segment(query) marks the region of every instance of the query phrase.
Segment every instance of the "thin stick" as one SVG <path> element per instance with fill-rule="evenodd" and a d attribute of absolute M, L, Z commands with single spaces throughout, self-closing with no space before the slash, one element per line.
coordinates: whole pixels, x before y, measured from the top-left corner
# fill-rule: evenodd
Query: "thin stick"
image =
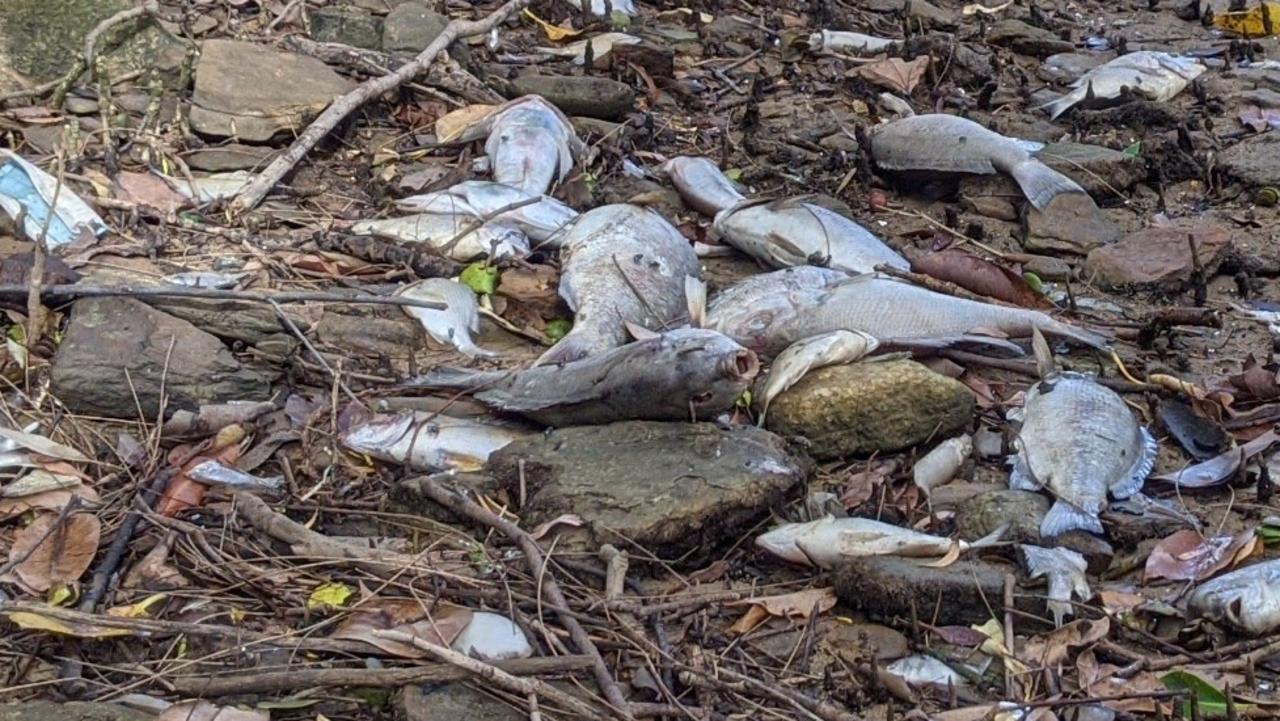
<path fill-rule="evenodd" d="M 140 298 L 194 298 L 243 301 L 265 303 L 336 302 L 361 304 L 408 306 L 439 310 L 447 309 L 447 304 L 441 302 L 417 300 L 398 296 L 380 296 L 369 294 L 353 294 L 295 291 L 288 291 L 271 294 L 208 288 L 188 287 L 112 286 L 89 286 L 72 284 L 49 286 L 41 289 L 41 297 L 47 300 L 57 299 L 122 296 Z M 0 285 L 0 297 L 25 298 L 29 287 L 25 285 Z"/>
<path fill-rule="evenodd" d="M 451 20 L 439 36 L 410 62 L 387 75 L 369 79 L 331 104 L 318 116 L 286 151 L 278 157 L 239 192 L 229 208 L 233 214 L 242 214 L 256 207 L 279 181 L 289 172 L 327 135 L 349 115 L 367 102 L 403 85 L 427 69 L 457 39 L 484 34 L 530 4 L 531 0 L 509 0 L 504 5 L 480 21 Z"/>
<path fill-rule="evenodd" d="M 98 23 L 86 36 L 83 54 L 66 74 L 53 85 L 54 92 L 52 102 L 53 108 L 59 108 L 72 84 L 87 69 L 93 66 L 99 39 L 109 30 L 115 26 L 134 19 L 155 14 L 158 10 L 158 3 L 154 0 L 147 0 L 139 6 L 118 12 Z"/>
<path fill-rule="evenodd" d="M 273 299 L 268 301 L 275 311 L 279 319 L 315 359 L 318 363 L 332 378 L 349 399 L 358 405 L 364 405 L 361 401 L 341 379 L 338 374 L 330 365 L 293 321 Z"/>

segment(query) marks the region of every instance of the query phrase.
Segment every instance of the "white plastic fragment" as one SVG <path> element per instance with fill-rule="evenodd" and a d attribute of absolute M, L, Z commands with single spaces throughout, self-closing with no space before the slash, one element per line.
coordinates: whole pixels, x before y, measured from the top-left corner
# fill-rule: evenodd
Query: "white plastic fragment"
<path fill-rule="evenodd" d="M 58 180 L 11 151 L 0 150 L 0 206 L 15 222 L 22 217 L 24 235 L 31 239 L 39 239 L 43 233 L 46 247 L 53 249 L 70 244 L 78 240 L 102 237 L 108 230 L 102 219 L 64 183 L 60 188 Z"/>
<path fill-rule="evenodd" d="M 484 660 L 493 661 L 521 658 L 526 658 L 532 655 L 533 649 L 523 632 L 513 621 L 502 615 L 487 612 L 475 612 L 469 625 L 457 637 L 451 646 L 453 650 Z"/>

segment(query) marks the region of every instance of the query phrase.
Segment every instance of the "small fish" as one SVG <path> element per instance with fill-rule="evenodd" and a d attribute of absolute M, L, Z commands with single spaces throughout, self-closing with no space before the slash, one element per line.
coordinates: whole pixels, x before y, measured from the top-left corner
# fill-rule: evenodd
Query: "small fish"
<path fill-rule="evenodd" d="M 572 169 L 576 159 L 586 148 L 577 137 L 570 122 L 559 109 L 538 96 L 525 96 L 512 101 L 492 116 L 489 135 L 484 149 L 489 157 L 494 181 L 538 195 L 546 194 L 554 184 L 564 179 Z"/>
<path fill-rule="evenodd" d="M 613 12 L 620 13 L 629 17 L 634 17 L 638 12 L 632 0 L 563 0 L 569 5 L 580 11 L 588 11 L 599 17 L 610 18 Z"/>
<path fill-rule="evenodd" d="M 730 409 L 759 372 L 757 356 L 719 333 L 701 329 L 681 328 L 561 365 L 543 365 L 522 370 L 481 372 L 442 368 L 407 383 L 410 387 L 473 390 L 475 399 L 499 410 L 519 414 L 550 426 L 603 424 L 624 420 L 688 420 L 691 416 L 707 419 Z"/>
<path fill-rule="evenodd" d="M 812 272 L 805 272 L 806 283 L 795 283 L 782 298 L 766 282 L 734 291 L 732 308 L 719 299 L 708 310 L 708 326 L 725 334 L 760 354 L 773 355 L 797 340 L 840 329 L 861 331 L 875 337 L 883 347 L 930 348 L 971 340 L 999 347 L 1009 346 L 1009 342 L 989 336 L 994 331 L 1013 337 L 1028 337 L 1034 329 L 1096 348 L 1108 347 L 1103 337 L 1054 319 L 1039 311 L 988 304 L 941 294 L 879 274 L 867 274 L 844 279 L 824 288 L 814 282 Z"/>
<path fill-rule="evenodd" d="M 1055 197 L 1064 193 L 1086 193 L 1078 184 L 1031 156 L 1026 143 L 1000 135 L 970 120 L 956 116 L 943 114 L 925 114 L 898 119 L 874 128 L 870 133 L 871 155 L 878 166 L 891 171 L 937 171 L 951 173 L 984 174 L 1006 173 L 1013 177 L 1035 209 L 1042 209 Z"/>
<path fill-rule="evenodd" d="M 1049 113 L 1051 119 L 1055 119 L 1077 104 L 1095 107 L 1120 98 L 1128 93 L 1158 102 L 1170 100 L 1184 90 L 1189 83 L 1207 70 L 1204 64 L 1193 58 L 1176 56 L 1164 52 L 1144 50 L 1128 53 L 1088 71 L 1073 83 L 1071 92 L 1043 106 Z"/>
<path fill-rule="evenodd" d="M 899 678 L 911 686 L 921 688 L 949 689 L 967 686 L 969 682 L 964 676 L 936 657 L 925 654 L 915 654 L 897 660 L 885 667 L 885 672 Z"/>
<path fill-rule="evenodd" d="M 445 278 L 429 278 L 404 286 L 396 295 L 416 300 L 444 302 L 448 307 L 440 310 L 413 306 L 402 306 L 403 312 L 419 321 L 427 334 L 437 342 L 451 346 L 469 357 L 483 356 L 490 357 L 500 354 L 480 348 L 472 340 L 471 334 L 479 332 L 479 311 L 475 292 L 460 283 Z"/>
<path fill-rule="evenodd" d="M 599 63 L 609 56 L 614 46 L 619 46 L 637 44 L 641 42 L 641 38 L 619 32 L 608 32 L 570 43 L 553 47 L 541 46 L 533 48 L 540 53 L 561 57 L 572 58 L 573 65 L 583 65 L 586 60 L 586 47 L 590 44 L 594 62 Z"/>
<path fill-rule="evenodd" d="M 285 480 L 283 476 L 263 477 L 255 476 L 210 458 L 185 472 L 189 478 L 202 484 L 239 492 L 246 492 L 270 496 L 281 496 L 285 489 Z"/>
<path fill-rule="evenodd" d="M 945 440 L 916 462 L 913 468 L 913 483 L 927 494 L 935 488 L 951 481 L 965 461 L 973 453 L 973 439 L 967 433 L 960 436 Z"/>
<path fill-rule="evenodd" d="M 1120 395 L 1082 374 L 1060 371 L 1039 382 L 1027 391 L 1025 405 L 1020 414 L 1022 423 L 1014 443 L 1018 450 L 1009 459 L 1012 469 L 1008 483 L 1013 490 L 1049 490 L 1057 499 L 1039 527 L 1042 538 L 1051 538 L 1076 529 L 1102 534 L 1104 530 L 1097 515 L 1107 507 L 1108 494 L 1123 500 L 1139 492 L 1153 466 L 1158 448 L 1154 437 L 1136 421 Z"/>
<path fill-rule="evenodd" d="M 716 214 L 713 226 L 728 243 L 770 267 L 781 268 L 803 265 L 817 265 L 852 273 L 872 272 L 880 264 L 905 270 L 910 267 L 908 261 L 859 224 L 827 208 L 798 199 L 746 201 Z"/>
<path fill-rule="evenodd" d="M 1262 636 L 1280 626 L 1280 559 L 1273 559 L 1235 570 L 1201 584 L 1188 596 L 1187 609 L 1192 615 L 1205 618 L 1215 623 L 1228 623 L 1253 636 Z"/>
<path fill-rule="evenodd" d="M 746 199 L 739 186 L 727 177 L 714 162 L 707 158 L 695 156 L 679 156 L 671 158 L 660 167 L 660 171 L 668 177 L 685 203 L 703 215 L 713 217 L 721 211 L 733 207 Z"/>
<path fill-rule="evenodd" d="M 395 202 L 399 209 L 410 212 L 468 216 L 477 220 L 494 221 L 514 227 L 525 233 L 528 238 L 546 247 L 559 247 L 560 230 L 579 215 L 577 211 L 550 196 L 533 194 L 518 188 L 491 181 L 470 180 L 458 183 L 445 190 L 407 197 Z M 498 212 L 507 207 L 513 208 L 504 212 Z"/>
<path fill-rule="evenodd" d="M 495 259 L 526 256 L 529 252 L 529 243 L 525 235 L 515 228 L 496 223 L 479 224 L 471 217 L 464 215 L 451 216 L 431 213 L 419 213 L 413 215 L 377 220 L 361 221 L 352 225 L 351 232 L 358 235 L 371 235 L 409 243 L 423 243 L 444 256 L 460 262 L 468 262 L 484 257 Z"/>
<path fill-rule="evenodd" d="M 1086 577 L 1087 561 L 1080 553 L 1063 547 L 1046 548 L 1030 545 L 1019 545 L 1029 578 L 1047 577 L 1047 607 L 1054 617 L 1056 626 L 1062 626 L 1064 616 L 1074 615 L 1074 608 L 1071 602 L 1073 596 L 1083 601 L 1091 597 L 1092 593 Z"/>
<path fill-rule="evenodd" d="M 770 402 L 799 381 L 810 371 L 827 366 L 851 363 L 875 351 L 880 344 L 873 336 L 857 331 L 838 330 L 797 341 L 789 346 L 774 360 L 757 396 L 760 412 L 757 424 L 763 427 Z"/>
<path fill-rule="evenodd" d="M 808 41 L 809 47 L 813 52 L 846 54 L 855 56 L 872 55 L 885 51 L 892 45 L 901 41 L 883 38 L 850 31 L 836 31 L 824 29 L 809 36 Z"/>
<path fill-rule="evenodd" d="M 455 470 L 466 472 L 477 471 L 487 463 L 490 454 L 528 434 L 522 431 L 486 422 L 413 411 L 401 411 L 396 413 L 381 414 L 344 432 L 340 438 L 342 445 L 351 450 L 387 462 L 402 464 L 416 470 L 432 472 Z"/>
<path fill-rule="evenodd" d="M 629 204 L 613 204 L 596 208 L 580 215 L 568 230 L 565 236 L 559 294 L 575 314 L 572 330 L 537 360 L 536 365 L 568 362 L 620 346 L 627 341 L 627 323 L 656 331 L 673 325 L 686 315 L 685 290 L 687 277 L 700 278 L 700 263 L 689 242 L 656 211 Z"/>
<path fill-rule="evenodd" d="M 226 289 L 233 288 L 241 282 L 249 273 L 239 272 L 192 271 L 169 274 L 162 279 L 169 284 L 189 287 Z"/>
<path fill-rule="evenodd" d="M 1006 529 L 1002 527 L 991 535 L 973 542 L 966 542 L 929 534 L 866 518 L 838 518 L 828 516 L 812 522 L 784 524 L 756 538 L 757 546 L 787 561 L 829 569 L 853 558 L 873 556 L 897 556 L 913 558 L 944 557 L 956 550 L 963 551 L 991 546 L 999 542 Z"/>

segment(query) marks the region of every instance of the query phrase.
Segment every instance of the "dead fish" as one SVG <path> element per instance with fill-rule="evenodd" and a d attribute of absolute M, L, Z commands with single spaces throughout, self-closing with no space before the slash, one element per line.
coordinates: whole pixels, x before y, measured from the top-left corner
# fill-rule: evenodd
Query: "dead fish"
<path fill-rule="evenodd" d="M 717 213 L 713 225 L 726 242 L 770 267 L 781 268 L 802 265 L 817 265 L 852 273 L 871 272 L 880 264 L 902 269 L 909 269 L 908 261 L 859 224 L 827 208 L 798 199 L 746 201 Z"/>
<path fill-rule="evenodd" d="M 770 357 L 789 345 L 768 342 L 774 325 L 793 321 L 797 315 L 814 307 L 817 297 L 828 288 L 848 279 L 847 274 L 825 268 L 810 266 L 799 266 L 750 276 L 720 291 L 711 300 L 707 309 L 707 327 L 715 329 L 729 336 L 758 353 L 763 353 L 768 347 Z"/>
<path fill-rule="evenodd" d="M 714 162 L 705 157 L 679 156 L 668 159 L 659 169 L 670 180 L 685 203 L 690 207 L 704 215 L 713 217 L 721 211 L 741 203 L 745 198 L 738 185 L 728 178 Z"/>
<path fill-rule="evenodd" d="M 421 307 L 402 306 L 403 312 L 419 321 L 426 333 L 437 342 L 451 346 L 469 357 L 481 356 L 492 357 L 500 354 L 477 347 L 470 334 L 479 332 L 479 309 L 474 291 L 458 282 L 442 278 L 429 278 L 404 286 L 396 295 L 417 300 L 444 302 L 448 307 L 439 310 Z"/>
<path fill-rule="evenodd" d="M 911 348 L 941 346 L 969 340 L 1001 347 L 1011 345 L 988 334 L 996 331 L 1011 337 L 1029 337 L 1034 327 L 1049 335 L 1060 336 L 1093 348 L 1107 348 L 1106 340 L 1098 334 L 1068 325 L 1039 311 L 995 305 L 940 294 L 876 273 L 844 279 L 826 288 L 816 288 L 811 284 L 792 291 L 786 298 L 756 297 L 741 291 L 734 294 L 737 307 L 717 313 L 721 303 L 714 303 L 708 314 L 708 325 L 753 350 L 769 356 L 798 340 L 839 329 L 862 331 L 880 340 L 881 347 L 894 346 Z"/>
<path fill-rule="evenodd" d="M 474 390 L 474 398 L 496 409 L 519 414 L 550 426 L 603 424 L 624 420 L 687 420 L 692 416 L 705 420 L 731 408 L 757 374 L 759 367 L 756 355 L 717 332 L 684 327 L 565 364 L 537 366 L 525 370 L 481 372 L 444 368 L 411 381 L 407 385 L 425 388 Z"/>
<path fill-rule="evenodd" d="M 588 11 L 599 17 L 609 18 L 615 11 L 629 17 L 634 17 L 638 12 L 632 0 L 563 0 L 579 11 Z"/>
<path fill-rule="evenodd" d="M 839 53 L 853 55 L 873 55 L 884 51 L 898 41 L 850 31 L 835 31 L 825 29 L 810 35 L 808 41 L 809 47 L 813 52 L 832 53 Z"/>
<path fill-rule="evenodd" d="M 375 415 L 372 419 L 351 428 L 340 436 L 341 444 L 350 450 L 387 462 L 402 464 L 416 470 L 434 472 L 457 470 L 467 472 L 479 470 L 488 460 L 491 453 L 524 436 L 525 432 L 491 423 L 414 411 L 403 411 L 395 413 Z"/>
<path fill-rule="evenodd" d="M 885 672 L 900 679 L 913 687 L 924 688 L 950 689 L 969 686 L 966 678 L 947 664 L 933 656 L 925 654 L 915 654 L 897 660 L 885 667 Z"/>
<path fill-rule="evenodd" d="M 1056 626 L 1062 626 L 1064 616 L 1074 615 L 1074 607 L 1071 602 L 1073 596 L 1082 601 L 1089 599 L 1092 593 L 1086 577 L 1087 561 L 1079 552 L 1062 547 L 1046 548 L 1030 545 L 1020 545 L 1025 567 L 1030 578 L 1046 577 L 1048 583 L 1047 598 L 1047 608 L 1053 614 Z"/>
<path fill-rule="evenodd" d="M 565 233 L 559 294 L 575 314 L 572 330 L 537 360 L 536 365 L 571 361 L 623 345 L 627 340 L 627 323 L 657 331 L 669 326 L 688 312 L 685 303 L 686 277 L 700 278 L 699 261 L 688 241 L 656 211 L 629 204 L 604 205 L 582 214 Z"/>
<path fill-rule="evenodd" d="M 1087 106 L 1098 107 L 1097 101 L 1114 101 L 1127 93 L 1158 102 L 1170 100 L 1184 90 L 1190 82 L 1207 70 L 1206 66 L 1197 59 L 1172 55 L 1164 52 L 1144 50 L 1128 53 L 1088 71 L 1073 83 L 1071 92 L 1043 106 L 1053 120 L 1075 105 L 1083 103 Z"/>
<path fill-rule="evenodd" d="M 560 230 L 578 216 L 578 212 L 564 203 L 549 196 L 530 193 L 518 188 L 491 181 L 470 180 L 455 184 L 446 190 L 411 196 L 396 201 L 397 207 L 406 211 L 452 215 L 464 215 L 476 220 L 491 221 L 512 226 L 524 232 L 529 239 L 548 247 L 559 247 Z M 512 208 L 500 213 L 505 208 Z"/>
<path fill-rule="evenodd" d="M 538 96 L 524 96 L 513 101 L 493 116 L 485 150 L 490 159 L 493 180 L 538 195 L 547 193 L 555 183 L 563 180 L 572 169 L 576 158 L 586 148 L 577 137 L 569 120 L 557 108 Z"/>
<path fill-rule="evenodd" d="M 1042 538 L 1051 538 L 1076 529 L 1102 534 L 1104 529 L 1097 515 L 1107 507 L 1108 493 L 1121 500 L 1137 494 L 1153 466 L 1158 448 L 1154 437 L 1135 421 L 1131 411 L 1118 394 L 1083 374 L 1060 371 L 1037 383 L 1027 391 L 1024 409 L 1011 415 L 1022 423 L 1015 441 L 1016 452 L 1010 458 L 1012 469 L 1008 483 L 1013 490 L 1049 490 L 1057 499 L 1039 527 Z"/>
<path fill-rule="evenodd" d="M 614 46 L 619 46 L 637 44 L 641 42 L 641 38 L 619 32 L 608 32 L 570 43 L 553 47 L 541 46 L 533 48 L 540 53 L 561 57 L 572 58 L 573 65 L 583 65 L 586 61 L 586 49 L 589 43 L 592 49 L 592 55 L 594 63 L 600 63 L 609 56 Z"/>
<path fill-rule="evenodd" d="M 954 549 L 961 551 L 987 547 L 998 543 L 1006 529 L 1002 528 L 988 536 L 973 542 L 960 541 L 924 533 L 867 518 L 838 518 L 828 516 L 812 522 L 784 524 L 756 538 L 757 546 L 787 561 L 830 569 L 849 559 L 872 556 L 897 556 L 914 558 L 947 556 Z"/>
<path fill-rule="evenodd" d="M 1201 584 L 1188 596 L 1187 609 L 1193 616 L 1205 618 L 1215 623 L 1228 623 L 1253 636 L 1261 636 L 1280 626 L 1280 559 L 1273 559 L 1235 570 Z"/>
<path fill-rule="evenodd" d="M 193 480 L 203 484 L 238 492 L 246 492 L 274 497 L 282 495 L 285 489 L 285 480 L 284 476 L 263 477 L 255 476 L 215 460 L 211 459 L 200 463 L 186 472 L 187 476 Z"/>
<path fill-rule="evenodd" d="M 1055 197 L 1064 193 L 1086 193 L 1078 184 L 1031 156 L 1026 143 L 998 134 L 970 120 L 956 116 L 943 114 L 924 114 L 899 119 L 873 128 L 870 139 L 872 157 L 878 166 L 891 171 L 938 171 L 952 173 L 985 174 L 1006 173 L 1013 177 L 1035 209 L 1042 209 Z"/>
<path fill-rule="evenodd" d="M 799 381 L 810 371 L 827 366 L 851 363 L 875 351 L 879 344 L 875 338 L 858 331 L 837 330 L 798 341 L 787 347 L 774 361 L 760 390 L 756 395 L 760 409 L 757 425 L 763 426 L 769 405 L 773 399 Z"/>
<path fill-rule="evenodd" d="M 488 223 L 477 227 L 474 219 L 465 215 L 446 215 L 430 213 L 420 213 L 412 215 L 378 220 L 361 221 L 352 225 L 351 232 L 360 235 L 370 235 L 410 243 L 421 243 L 456 261 L 468 262 L 485 257 L 494 259 L 526 256 L 529 252 L 528 240 L 522 232 L 512 227 L 496 223 Z"/>
<path fill-rule="evenodd" d="M 913 467 L 913 483 L 927 494 L 935 488 L 952 480 L 964 462 L 973 453 L 973 439 L 967 433 L 960 436 L 948 439 L 939 444 L 917 461 Z"/>

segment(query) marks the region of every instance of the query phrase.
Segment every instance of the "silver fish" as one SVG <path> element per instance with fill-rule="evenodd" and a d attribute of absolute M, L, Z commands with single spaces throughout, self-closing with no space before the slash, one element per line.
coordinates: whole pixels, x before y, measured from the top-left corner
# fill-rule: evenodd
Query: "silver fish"
<path fill-rule="evenodd" d="M 808 41 L 810 49 L 815 52 L 830 53 L 839 53 L 853 55 L 873 55 L 884 51 L 894 44 L 903 42 L 850 31 L 834 31 L 825 29 L 810 35 Z"/>
<path fill-rule="evenodd" d="M 421 243 L 454 260 L 468 262 L 484 257 L 492 258 L 523 257 L 529 254 L 528 239 L 518 229 L 495 223 L 489 223 L 477 227 L 474 219 L 465 215 L 446 215 L 430 213 L 421 213 L 412 215 L 378 220 L 362 221 L 353 224 L 351 231 L 359 235 L 371 235 L 411 243 Z"/>
<path fill-rule="evenodd" d="M 609 423 L 624 420 L 687 420 L 692 416 L 705 420 L 731 408 L 759 371 L 757 356 L 721 334 L 702 329 L 682 328 L 562 365 L 548 365 L 513 371 L 476 372 L 457 369 L 439 369 L 408 383 L 413 387 L 474 390 L 474 398 L 496 409 L 519 414 L 548 425 L 559 426 Z"/>
<path fill-rule="evenodd" d="M 1047 577 L 1047 607 L 1054 617 L 1056 626 L 1061 626 L 1064 616 L 1074 615 L 1074 607 L 1071 602 L 1073 596 L 1083 601 L 1091 597 L 1092 593 L 1086 577 L 1087 561 L 1080 553 L 1063 547 L 1046 548 L 1030 545 L 1020 545 L 1029 578 Z"/>
<path fill-rule="evenodd" d="M 270 496 L 281 496 L 285 490 L 285 480 L 284 476 L 261 477 L 250 474 L 216 460 L 210 459 L 199 464 L 187 471 L 187 476 L 193 480 L 203 484 L 239 492 L 246 492 Z"/>
<path fill-rule="evenodd" d="M 485 150 L 490 159 L 492 174 L 495 181 L 535 194 L 546 194 L 555 183 L 564 180 L 573 167 L 576 158 L 586 148 L 576 136 L 569 120 L 557 108 L 538 96 L 524 96 L 513 101 L 493 116 Z"/>
<path fill-rule="evenodd" d="M 638 12 L 633 0 L 563 0 L 577 10 L 584 11 L 589 10 L 595 16 L 609 18 L 614 11 L 630 17 L 636 16 Z"/>
<path fill-rule="evenodd" d="M 1088 71 L 1071 85 L 1072 91 L 1043 106 L 1054 120 L 1071 107 L 1083 103 L 1097 107 L 1096 101 L 1111 101 L 1121 97 L 1126 91 L 1159 102 L 1170 100 L 1184 90 L 1190 82 L 1206 71 L 1206 66 L 1197 59 L 1172 55 L 1164 52 L 1144 50 L 1126 54 Z"/>
<path fill-rule="evenodd" d="M 1253 636 L 1261 636 L 1280 626 L 1280 559 L 1273 559 L 1235 570 L 1201 584 L 1188 597 L 1187 608 L 1192 615 L 1205 618 L 1216 623 L 1226 622 Z"/>
<path fill-rule="evenodd" d="M 1010 458 L 1012 469 L 1008 483 L 1013 490 L 1049 490 L 1057 499 L 1039 527 L 1042 538 L 1050 538 L 1078 528 L 1098 534 L 1105 532 L 1097 515 L 1107 507 L 1108 493 L 1122 500 L 1138 493 L 1154 464 L 1158 445 L 1149 432 L 1135 421 L 1131 411 L 1118 394 L 1082 374 L 1060 371 L 1029 388 L 1021 414 L 1021 426 L 1014 445 L 1019 449 Z"/>
<path fill-rule="evenodd" d="M 397 413 L 381 414 L 344 432 L 340 437 L 341 444 L 351 450 L 384 461 L 401 464 L 416 470 L 435 472 L 453 470 L 468 472 L 479 470 L 488 460 L 491 453 L 524 436 L 526 432 L 486 422 L 413 411 L 402 411 Z"/>
<path fill-rule="evenodd" d="M 746 293 L 735 293 L 739 308 L 720 314 L 715 312 L 722 305 L 716 302 L 708 314 L 708 326 L 728 335 L 750 349 L 769 356 L 798 340 L 839 329 L 863 331 L 880 340 L 881 346 L 924 347 L 949 344 L 967 339 L 982 340 L 974 333 L 997 331 L 1012 337 L 1030 337 L 1033 327 L 1048 335 L 1064 337 L 1090 347 L 1106 348 L 1106 341 L 1097 334 L 1068 325 L 1038 311 L 994 305 L 941 294 L 878 274 L 868 274 L 845 279 L 825 289 L 809 287 L 793 290 L 788 298 L 749 298 Z M 994 345 L 1007 345 L 1005 341 L 990 338 Z"/>
<path fill-rule="evenodd" d="M 745 200 L 737 184 L 728 178 L 712 160 L 698 156 L 679 156 L 668 159 L 659 169 L 670 180 L 685 203 L 703 215 L 712 216 Z"/>
<path fill-rule="evenodd" d="M 973 453 L 973 439 L 967 433 L 960 436 L 948 439 L 939 444 L 918 460 L 912 468 L 913 484 L 928 494 L 934 489 L 951 481 L 965 461 Z"/>
<path fill-rule="evenodd" d="M 768 266 L 778 268 L 812 264 L 853 273 L 871 272 L 880 264 L 902 269 L 909 269 L 908 261 L 859 224 L 827 208 L 797 199 L 747 201 L 717 213 L 713 224 L 718 233 L 730 244 Z"/>
<path fill-rule="evenodd" d="M 608 32 L 595 35 L 589 38 L 553 47 L 540 46 L 533 49 L 543 54 L 567 58 L 571 58 L 574 65 L 583 65 L 586 60 L 586 49 L 589 43 L 592 49 L 593 62 L 598 65 L 609 56 L 614 46 L 634 45 L 643 42 L 641 38 L 619 32 Z"/>
<path fill-rule="evenodd" d="M 452 280 L 441 278 L 429 278 L 404 286 L 396 295 L 417 300 L 444 302 L 448 307 L 439 310 L 421 307 L 402 306 L 403 312 L 419 321 L 427 334 L 437 342 L 449 345 L 468 356 L 495 356 L 500 354 L 478 347 L 470 335 L 479 331 L 479 311 L 475 292 L 468 287 Z"/>
<path fill-rule="evenodd" d="M 987 174 L 1006 173 L 1013 177 L 1035 209 L 1042 209 L 1055 197 L 1064 193 L 1086 193 L 1078 184 L 1031 156 L 1025 143 L 1000 135 L 970 120 L 947 114 L 923 114 L 899 119 L 874 128 L 870 135 L 871 155 L 878 166 L 891 171 L 936 171 L 952 173 Z"/>
<path fill-rule="evenodd" d="M 976 541 L 966 542 L 929 534 L 866 518 L 838 518 L 828 516 L 811 522 L 784 524 L 756 538 L 757 546 L 785 560 L 830 569 L 849 559 L 872 556 L 897 556 L 914 558 L 947 556 L 954 549 L 961 551 L 991 546 L 999 542 L 1006 529 L 1002 527 L 992 534 Z"/>
<path fill-rule="evenodd" d="M 760 413 L 757 424 L 763 427 L 768 408 L 772 400 L 803 378 L 808 372 L 827 366 L 851 363 L 875 351 L 880 344 L 874 337 L 858 331 L 837 330 L 798 341 L 789 346 L 774 360 L 765 379 L 756 395 Z"/>
<path fill-rule="evenodd" d="M 406 197 L 395 202 L 398 208 L 410 212 L 468 216 L 477 220 L 493 221 L 512 226 L 524 232 L 528 238 L 547 247 L 559 247 L 560 230 L 578 215 L 578 211 L 549 196 L 530 193 L 518 188 L 491 181 L 470 180 L 458 183 L 445 190 Z M 500 214 L 501 209 L 519 205 Z"/>
<path fill-rule="evenodd" d="M 655 211 L 626 203 L 598 207 L 579 216 L 566 233 L 559 293 L 576 316 L 570 332 L 536 361 L 538 365 L 571 361 L 620 346 L 627 341 L 627 323 L 657 331 L 680 319 L 687 310 L 685 302 L 686 277 L 700 278 L 699 262 L 689 242 Z"/>
<path fill-rule="evenodd" d="M 729 335 L 758 353 L 763 352 L 767 346 L 773 347 L 772 355 L 786 347 L 786 343 L 779 345 L 765 342 L 772 326 L 795 320 L 798 314 L 814 307 L 817 299 L 826 289 L 848 279 L 847 274 L 825 268 L 810 266 L 798 266 L 750 276 L 722 290 L 712 298 L 707 310 L 707 326 Z"/>

